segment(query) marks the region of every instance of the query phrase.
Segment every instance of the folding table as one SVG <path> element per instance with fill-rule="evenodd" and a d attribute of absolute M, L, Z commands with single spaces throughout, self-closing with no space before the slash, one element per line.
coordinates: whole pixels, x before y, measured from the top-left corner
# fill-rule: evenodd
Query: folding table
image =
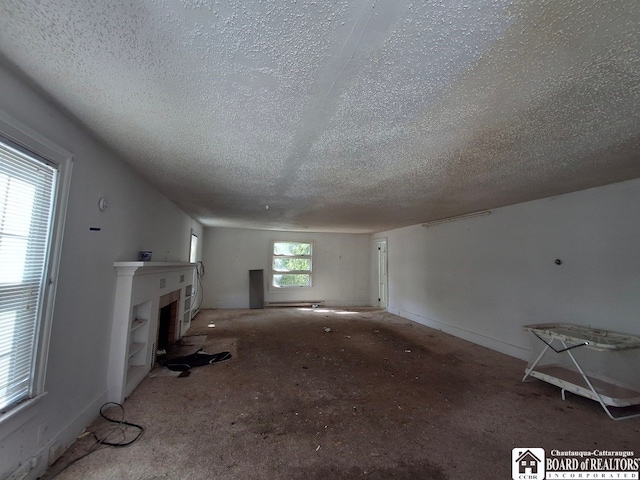
<path fill-rule="evenodd" d="M 614 417 L 608 407 L 626 407 L 640 404 L 640 393 L 638 385 L 624 385 L 620 382 L 601 379 L 595 375 L 586 373 L 572 352 L 576 349 L 587 349 L 611 354 L 627 350 L 640 349 L 640 337 L 569 324 L 549 323 L 548 324 L 526 325 L 522 329 L 531 333 L 544 343 L 545 347 L 532 364 L 526 368 L 523 382 L 530 376 L 560 387 L 563 400 L 567 391 L 598 401 L 609 417 L 615 420 L 621 420 L 640 416 L 640 413 Z M 566 354 L 571 360 L 569 367 L 557 364 L 539 365 L 542 359 L 551 349 L 557 354 Z"/>

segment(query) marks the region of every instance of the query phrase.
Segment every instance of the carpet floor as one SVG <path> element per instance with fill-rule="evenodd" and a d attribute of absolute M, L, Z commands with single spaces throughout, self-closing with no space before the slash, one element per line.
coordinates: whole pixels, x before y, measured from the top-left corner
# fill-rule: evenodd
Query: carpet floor
<path fill-rule="evenodd" d="M 145 427 L 140 440 L 125 448 L 97 447 L 92 433 L 78 439 L 42 478 L 71 479 L 95 480 L 224 479 L 245 480 L 272 479 L 313 480 L 354 479 L 382 480 L 391 479 L 511 479 L 512 449 L 534 447 L 563 450 L 640 450 L 640 418 L 617 422 L 608 418 L 597 402 L 569 394 L 563 402 L 559 389 L 540 381 L 522 383 L 524 362 L 376 309 L 285 309 L 257 310 L 204 310 L 198 314 L 180 348 L 187 355 L 202 348 L 209 353 L 231 351 L 231 361 L 193 368 L 185 378 L 158 365 L 124 403 L 126 420 Z M 86 429 L 115 443 L 130 438 L 136 432 L 124 431 L 101 418 Z M 92 454 L 67 465 L 92 449 Z M 109 415 L 120 416 L 117 409 L 109 409 Z"/>

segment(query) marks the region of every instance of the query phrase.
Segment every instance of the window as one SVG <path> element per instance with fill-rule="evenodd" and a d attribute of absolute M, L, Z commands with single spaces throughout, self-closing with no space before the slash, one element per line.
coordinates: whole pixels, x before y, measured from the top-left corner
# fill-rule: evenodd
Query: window
<path fill-rule="evenodd" d="M 312 283 L 312 252 L 313 246 L 312 242 L 272 241 L 271 286 L 275 288 L 304 287 L 311 287 Z"/>
<path fill-rule="evenodd" d="M 18 404 L 43 392 L 44 372 L 57 274 L 57 264 L 68 185 L 68 172 L 71 162 L 70 156 L 45 140 L 30 136 L 25 127 L 17 127 L 15 122 L 7 123 L 5 115 L 0 112 L 0 181 L 0 417 Z M 14 139 L 23 144 L 32 144 L 37 151 L 47 154 L 47 159 L 15 143 Z M 49 161 L 53 157 L 60 162 Z"/>
<path fill-rule="evenodd" d="M 192 263 L 196 263 L 197 261 L 198 240 L 198 236 L 192 232 L 191 235 L 190 247 L 189 262 Z"/>

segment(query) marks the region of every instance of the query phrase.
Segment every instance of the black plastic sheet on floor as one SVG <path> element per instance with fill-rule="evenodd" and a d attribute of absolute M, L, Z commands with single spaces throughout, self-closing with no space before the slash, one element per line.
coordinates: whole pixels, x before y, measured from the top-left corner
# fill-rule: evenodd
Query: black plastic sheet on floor
<path fill-rule="evenodd" d="M 201 349 L 192 354 L 170 360 L 163 365 L 170 370 L 183 372 L 191 369 L 192 368 L 217 363 L 230 359 L 232 356 L 230 352 L 226 351 L 213 354 L 208 354 Z"/>

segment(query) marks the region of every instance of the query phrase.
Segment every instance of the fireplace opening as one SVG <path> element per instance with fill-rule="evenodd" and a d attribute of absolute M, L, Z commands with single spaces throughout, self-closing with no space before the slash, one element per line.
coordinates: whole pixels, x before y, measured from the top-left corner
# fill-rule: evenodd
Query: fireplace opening
<path fill-rule="evenodd" d="M 166 351 L 172 347 L 176 342 L 178 338 L 178 325 L 179 327 L 178 311 L 180 295 L 180 290 L 176 291 L 160 297 L 160 304 L 158 328 L 157 351 Z"/>
<path fill-rule="evenodd" d="M 171 346 L 176 342 L 176 326 L 178 305 L 178 301 L 175 301 L 170 304 L 160 309 L 159 324 L 158 349 L 165 350 Z"/>

